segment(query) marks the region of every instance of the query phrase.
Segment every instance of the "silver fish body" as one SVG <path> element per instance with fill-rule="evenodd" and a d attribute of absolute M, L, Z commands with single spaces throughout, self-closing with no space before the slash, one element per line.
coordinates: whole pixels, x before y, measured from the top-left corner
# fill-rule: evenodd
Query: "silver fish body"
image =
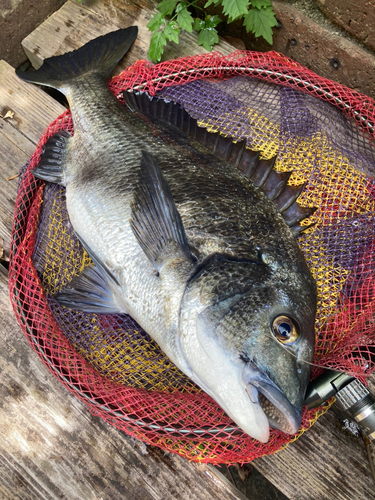
<path fill-rule="evenodd" d="M 309 376 L 309 366 L 314 350 L 314 322 L 316 306 L 315 284 L 291 231 L 272 201 L 242 173 L 166 122 L 137 110 L 131 112 L 115 99 L 104 83 L 113 64 L 111 60 L 106 72 L 90 70 L 60 81 L 42 68 L 33 74 L 33 80 L 59 88 L 68 97 L 74 124 L 74 136 L 59 138 L 61 167 L 55 178 L 48 176 L 48 158 L 34 175 L 65 185 L 68 214 L 74 229 L 95 263 L 95 274 L 84 276 L 86 289 L 102 278 L 106 292 L 90 310 L 93 294 L 77 298 L 78 281 L 57 297 L 66 306 L 101 312 L 120 312 L 130 314 L 178 367 L 217 401 L 239 427 L 256 439 L 266 443 L 269 437 L 269 425 L 289 433 L 296 432 L 300 424 L 303 399 Z M 128 43 L 135 34 L 132 28 L 116 33 Z M 289 343 L 290 329 L 297 335 Z"/>

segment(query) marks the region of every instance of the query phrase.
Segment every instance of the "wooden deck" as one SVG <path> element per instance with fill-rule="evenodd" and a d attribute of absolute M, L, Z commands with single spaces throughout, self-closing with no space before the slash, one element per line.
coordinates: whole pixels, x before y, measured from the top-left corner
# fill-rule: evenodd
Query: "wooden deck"
<path fill-rule="evenodd" d="M 194 465 L 179 457 L 139 443 L 89 413 L 85 406 L 61 386 L 32 351 L 15 320 L 8 297 L 6 276 L 0 272 L 0 436 L 0 499 L 80 499 L 171 500 L 211 499 L 230 500 L 245 498 L 214 467 Z M 256 460 L 253 465 L 291 500 L 368 500 L 374 497 L 374 487 L 363 441 L 341 431 L 340 412 L 334 407 L 295 443 L 276 455 Z M 13 69 L 2 60 L 0 66 L 0 235 L 9 243 L 17 181 L 6 180 L 16 174 L 32 153 L 45 127 L 64 110 L 63 106 L 39 89 L 16 79 Z M 117 28 L 137 24 L 141 30 L 138 39 L 121 67 L 146 56 L 150 34 L 145 27 L 153 12 L 154 6 L 149 0 L 88 0 L 78 4 L 76 0 L 69 0 L 61 9 L 24 40 L 23 45 L 34 66 L 38 68 L 44 58 L 72 50 L 94 37 Z M 178 56 L 205 51 L 193 44 L 194 34 L 188 34 L 178 48 Z M 223 53 L 231 53 L 232 47 L 223 41 L 219 49 Z M 175 58 L 177 54 L 175 44 L 165 58 Z"/>

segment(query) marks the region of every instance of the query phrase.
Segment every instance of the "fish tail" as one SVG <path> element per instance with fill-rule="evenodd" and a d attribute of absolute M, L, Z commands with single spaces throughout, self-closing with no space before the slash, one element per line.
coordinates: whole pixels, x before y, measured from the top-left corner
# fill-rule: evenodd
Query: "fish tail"
<path fill-rule="evenodd" d="M 108 79 L 113 68 L 129 49 L 133 43 L 137 36 L 138 28 L 134 26 L 124 29 L 120 29 L 94 39 L 90 41 L 82 47 L 71 52 L 62 55 L 49 58 L 45 60 L 39 69 L 33 72 L 26 72 L 16 71 L 17 76 L 28 82 L 34 83 L 55 88 L 65 93 L 65 89 L 69 88 L 74 80 L 80 78 L 86 74 L 95 73 L 100 74 L 103 78 Z"/>

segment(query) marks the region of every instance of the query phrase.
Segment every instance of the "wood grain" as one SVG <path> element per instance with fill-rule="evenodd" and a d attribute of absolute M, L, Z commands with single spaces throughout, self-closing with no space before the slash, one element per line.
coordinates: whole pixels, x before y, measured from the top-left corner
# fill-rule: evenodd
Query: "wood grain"
<path fill-rule="evenodd" d="M 3 117 L 7 110 L 11 110 L 14 114 L 13 118 L 5 120 L 15 129 L 27 139 L 36 145 L 45 128 L 58 116 L 66 109 L 63 106 L 40 90 L 38 87 L 26 83 L 20 80 L 15 74 L 15 70 L 4 61 L 0 61 L 0 113 Z"/>
<path fill-rule="evenodd" d="M 4 238 L 6 247 L 9 243 L 13 219 L 14 204 L 17 190 L 17 178 L 10 181 L 6 180 L 10 177 L 18 173 L 21 165 L 25 164 L 35 149 L 35 145 L 11 126 L 10 124 L 5 121 L 0 119 L 0 156 L 1 160 L 0 177 L 0 236 Z"/>
<path fill-rule="evenodd" d="M 296 442 L 289 446 L 286 450 L 269 457 L 263 457 L 253 462 L 254 467 L 266 477 L 289 498 L 295 500 L 369 500 L 375 498 L 375 484 L 372 477 L 363 439 L 342 430 L 343 426 L 341 420 L 349 417 L 339 410 L 338 406 L 334 405 L 328 412 L 317 421 L 313 428 L 308 431 Z"/>
<path fill-rule="evenodd" d="M 66 109 L 40 89 L 20 80 L 16 77 L 14 68 L 4 61 L 0 61 L 0 235 L 5 241 L 5 245 L 9 245 L 17 186 L 17 178 L 7 182 L 8 178 L 19 173 L 20 168 L 24 165 L 33 153 L 41 135 L 46 127 Z M 9 118 L 4 118 L 8 112 Z"/>
<path fill-rule="evenodd" d="M 167 455 L 155 448 L 147 447 L 147 455 L 142 454 L 144 447 L 99 419 L 92 417 L 83 405 L 53 378 L 28 347 L 15 321 L 7 298 L 4 278 L 0 277 L 0 410 L 0 433 L 6 438 L 0 444 L 0 498 L 130 499 L 158 499 L 243 498 L 239 492 L 233 491 L 221 474 L 209 466 L 198 467 L 177 456 Z M 337 408 L 331 410 L 295 443 L 276 455 L 256 460 L 253 465 L 291 500 L 366 500 L 374 498 L 374 488 L 364 447 L 360 439 L 349 436 L 340 431 L 340 413 Z M 148 0 L 85 0 L 80 4 L 74 0 L 69 0 L 62 8 L 24 40 L 23 46 L 36 68 L 47 57 L 60 54 L 78 47 L 90 39 L 120 27 L 137 24 L 140 28 L 140 37 L 115 72 L 138 59 L 146 57 L 150 34 L 145 26 L 153 14 L 154 4 Z M 5 175 L 21 166 L 34 147 L 43 129 L 63 108 L 56 114 L 44 112 L 52 103 L 38 97 L 36 101 L 24 94 L 22 84 L 10 74 L 3 78 L 0 71 L 0 104 L 14 109 L 18 121 L 5 121 L 0 131 L 0 162 L 9 169 Z M 196 45 L 194 35 L 188 34 L 179 46 L 172 45 L 166 54 L 168 58 L 205 51 Z M 14 184 L 11 190 L 2 177 L 0 185 L 0 210 L 5 199 L 8 204 L 8 221 L 0 231 L 9 231 L 10 206 L 14 199 Z M 227 54 L 234 49 L 223 42 L 219 51 Z M 34 92 L 34 87 L 28 85 L 28 92 Z M 9 88 L 17 91 L 10 95 Z"/>

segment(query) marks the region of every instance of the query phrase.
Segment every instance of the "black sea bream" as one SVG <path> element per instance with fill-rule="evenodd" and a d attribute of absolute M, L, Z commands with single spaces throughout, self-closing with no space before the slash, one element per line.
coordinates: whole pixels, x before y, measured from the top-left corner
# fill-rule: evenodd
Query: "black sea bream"
<path fill-rule="evenodd" d="M 229 139 L 200 130 L 196 123 L 179 105 L 124 92 L 125 106 L 118 102 L 106 85 L 111 70 L 132 44 L 137 34 L 137 27 L 130 27 L 93 40 L 80 49 L 45 61 L 38 71 L 18 74 L 24 80 L 57 88 L 67 96 L 74 124 L 74 137 L 63 131 L 48 139 L 39 165 L 33 170 L 36 177 L 65 186 L 68 213 L 75 232 L 94 262 L 56 297 L 65 307 L 100 313 L 126 313 L 131 315 L 180 369 L 213 398 L 246 433 L 262 442 L 269 440 L 269 426 L 294 434 L 300 426 L 302 405 L 309 376 L 309 366 L 314 350 L 314 324 L 316 309 L 316 286 L 294 237 L 301 230 L 297 222 L 311 213 L 311 209 L 302 209 L 295 201 L 299 193 L 287 185 L 287 175 L 274 172 L 271 161 L 258 160 L 258 155 L 246 148 L 244 142 L 234 144 Z"/>

